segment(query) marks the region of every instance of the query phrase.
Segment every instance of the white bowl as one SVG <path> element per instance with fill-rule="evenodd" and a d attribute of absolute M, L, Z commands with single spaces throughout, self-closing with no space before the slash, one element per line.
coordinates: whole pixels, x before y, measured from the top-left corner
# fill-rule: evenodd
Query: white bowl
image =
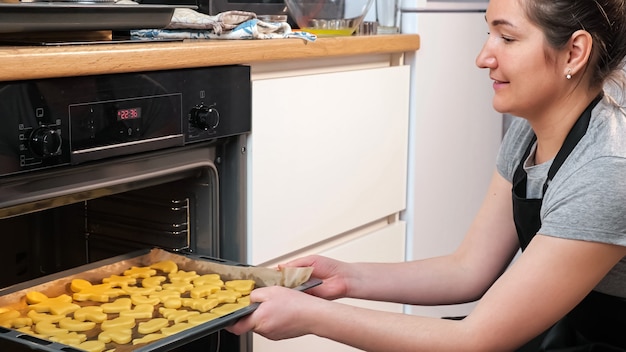
<path fill-rule="evenodd" d="M 369 10 L 374 0 L 284 0 L 293 19 L 301 30 L 315 34 L 319 36 L 351 36 L 358 27 Z"/>

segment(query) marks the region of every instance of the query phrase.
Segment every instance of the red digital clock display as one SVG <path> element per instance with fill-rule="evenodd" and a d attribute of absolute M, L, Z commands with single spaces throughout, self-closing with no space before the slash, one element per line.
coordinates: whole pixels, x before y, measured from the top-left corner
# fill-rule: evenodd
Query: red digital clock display
<path fill-rule="evenodd" d="M 141 118 L 141 108 L 139 107 L 133 107 L 135 108 L 130 108 L 118 109 L 117 112 L 117 120 L 119 121 L 126 120 L 130 120 L 137 119 Z"/>

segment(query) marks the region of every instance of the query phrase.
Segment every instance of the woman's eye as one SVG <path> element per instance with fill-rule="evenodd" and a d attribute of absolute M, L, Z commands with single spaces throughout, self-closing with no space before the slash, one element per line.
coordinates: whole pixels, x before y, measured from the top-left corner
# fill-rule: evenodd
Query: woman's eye
<path fill-rule="evenodd" d="M 500 37 L 504 42 L 509 43 L 514 41 L 516 40 L 511 37 L 503 35 L 500 35 Z M 493 34 L 491 32 L 487 32 L 487 35 L 490 36 Z"/>

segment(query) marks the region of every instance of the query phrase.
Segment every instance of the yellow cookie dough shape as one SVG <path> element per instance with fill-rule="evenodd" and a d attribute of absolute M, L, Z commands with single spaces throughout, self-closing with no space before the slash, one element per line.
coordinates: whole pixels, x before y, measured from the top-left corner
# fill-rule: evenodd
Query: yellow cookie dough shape
<path fill-rule="evenodd" d="M 106 346 L 104 342 L 97 340 L 90 340 L 79 344 L 73 345 L 72 346 L 88 352 L 101 352 L 105 350 Z"/>
<path fill-rule="evenodd" d="M 178 281 L 180 282 L 167 283 L 162 285 L 163 289 L 176 291 L 181 293 L 181 294 L 191 290 L 194 288 L 194 285 L 188 282 L 184 281 Z"/>
<path fill-rule="evenodd" d="M 173 335 L 185 330 L 193 327 L 195 325 L 193 325 L 189 323 L 181 322 L 182 323 L 177 323 L 171 326 L 161 329 L 161 331 L 164 335 L 169 336 Z"/>
<path fill-rule="evenodd" d="M 136 267 L 134 266 L 129 269 L 124 271 L 123 275 L 128 276 L 134 278 L 147 278 L 156 275 L 156 270 L 149 267 Z"/>
<path fill-rule="evenodd" d="M 174 262 L 170 260 L 163 260 L 165 261 L 158 262 L 151 265 L 150 264 L 150 268 L 160 270 L 166 273 L 176 273 L 178 270 L 178 265 Z"/>
<path fill-rule="evenodd" d="M 43 335 L 39 334 L 33 330 L 33 326 L 26 326 L 16 329 L 16 330 L 22 333 L 25 333 L 30 335 L 33 336 L 44 339 L 48 338 L 48 336 Z"/>
<path fill-rule="evenodd" d="M 182 307 L 182 298 L 178 297 L 179 298 L 169 298 L 164 300 L 163 305 L 166 308 L 177 309 Z"/>
<path fill-rule="evenodd" d="M 130 298 L 123 297 L 125 298 L 119 298 L 114 301 L 110 303 L 105 303 L 101 305 L 101 307 L 104 313 L 121 313 L 119 312 L 130 310 L 132 306 L 132 302 Z"/>
<path fill-rule="evenodd" d="M 66 329 L 70 331 L 86 331 L 90 330 L 94 328 L 96 324 L 95 322 L 87 321 L 81 321 L 67 317 L 59 320 L 59 328 Z"/>
<path fill-rule="evenodd" d="M 242 308 L 246 307 L 247 305 L 242 304 L 238 303 L 228 303 L 222 305 L 215 308 L 210 311 L 211 313 L 216 314 L 220 316 L 226 315 L 231 313 Z"/>
<path fill-rule="evenodd" d="M 206 297 L 221 290 L 221 285 L 207 284 L 203 284 L 205 285 L 199 285 L 190 290 L 190 296 L 193 298 L 199 298 Z"/>
<path fill-rule="evenodd" d="M 215 319 L 220 317 L 221 316 L 216 314 L 210 313 L 200 313 L 202 314 L 192 316 L 188 318 L 188 322 L 192 325 L 199 325 L 204 323 Z"/>
<path fill-rule="evenodd" d="M 142 287 L 153 288 L 156 290 L 154 291 L 159 291 L 162 289 L 161 284 L 167 280 L 168 279 L 164 276 L 152 276 L 148 278 L 144 278 L 141 282 Z"/>
<path fill-rule="evenodd" d="M 102 330 L 109 330 L 128 329 L 132 329 L 136 324 L 134 318 L 126 316 L 127 317 L 120 317 L 109 320 L 104 321 L 100 326 Z"/>
<path fill-rule="evenodd" d="M 221 303 L 234 303 L 236 302 L 238 298 L 242 296 L 239 292 L 232 290 L 221 290 L 210 295 L 206 298 L 212 298 L 216 299 Z"/>
<path fill-rule="evenodd" d="M 136 294 L 130 296 L 131 301 L 134 305 L 145 304 L 150 304 L 154 306 L 160 303 L 161 302 L 159 298 L 157 297 L 150 297 L 142 295 Z"/>
<path fill-rule="evenodd" d="M 8 328 L 12 328 L 12 320 L 21 316 L 20 312 L 16 310 L 8 310 L 1 313 L 0 314 L 0 326 Z"/>
<path fill-rule="evenodd" d="M 30 310 L 27 314 L 27 315 L 35 324 L 41 321 L 49 321 L 53 323 L 57 323 L 58 322 L 62 319 L 66 317 L 66 315 L 55 315 L 47 313 L 39 313 L 34 310 Z"/>
<path fill-rule="evenodd" d="M 98 340 L 103 342 L 108 343 L 112 341 L 118 344 L 128 344 L 132 339 L 132 328 L 115 328 L 113 329 L 108 329 L 101 332 L 98 336 Z"/>
<path fill-rule="evenodd" d="M 145 335 L 154 333 L 169 325 L 169 320 L 165 318 L 155 318 L 144 322 L 140 322 L 137 329 L 139 333 Z"/>
<path fill-rule="evenodd" d="M 53 336 L 50 337 L 49 340 L 57 342 L 68 345 L 76 345 L 81 343 L 87 340 L 87 336 L 84 334 L 79 334 L 76 332 L 70 332 L 66 334 L 61 334 Z"/>
<path fill-rule="evenodd" d="M 175 323 L 175 324 L 186 321 L 189 317 L 200 314 L 200 312 L 194 311 L 190 311 L 182 309 L 182 310 L 166 308 L 162 307 L 158 309 L 162 316 Z"/>
<path fill-rule="evenodd" d="M 205 274 L 196 278 L 192 281 L 195 286 L 212 285 L 220 286 L 220 287 L 224 285 L 224 283 L 221 279 L 220 275 L 218 274 Z"/>
<path fill-rule="evenodd" d="M 246 296 L 244 296 L 237 299 L 237 303 L 241 304 L 245 304 L 246 306 L 250 304 L 250 296 L 248 295 Z"/>
<path fill-rule="evenodd" d="M 66 315 L 79 309 L 81 307 L 73 302 L 71 297 L 65 294 L 51 298 L 40 292 L 34 291 L 26 293 L 26 299 L 29 304 L 28 309 L 33 310 L 39 313 L 44 313 L 49 312 L 55 315 Z"/>
<path fill-rule="evenodd" d="M 74 319 L 81 321 L 91 321 L 97 323 L 101 323 L 108 318 L 107 314 L 103 312 L 102 306 L 85 306 L 74 312 Z"/>
<path fill-rule="evenodd" d="M 173 298 L 180 298 L 181 294 L 181 293 L 176 291 L 170 290 L 163 290 L 161 291 L 155 292 L 149 295 L 149 298 L 157 298 L 159 299 L 161 303 L 163 303 L 167 300 Z"/>
<path fill-rule="evenodd" d="M 202 312 L 207 312 L 214 308 L 220 304 L 219 300 L 215 299 L 195 298 L 182 298 L 182 306 L 186 307 Z"/>
<path fill-rule="evenodd" d="M 156 287 L 141 287 L 127 286 L 121 289 L 128 295 L 132 295 L 137 294 L 144 295 L 148 295 L 156 291 Z"/>
<path fill-rule="evenodd" d="M 197 274 L 196 271 L 188 271 L 178 270 L 177 272 L 173 273 L 169 273 L 168 276 L 170 280 L 172 283 L 181 282 L 191 283 L 194 279 L 198 278 L 200 275 Z"/>
<path fill-rule="evenodd" d="M 102 282 L 108 284 L 112 287 L 116 287 L 123 288 L 127 286 L 134 285 L 137 283 L 137 279 L 134 277 L 123 275 L 122 276 L 118 275 L 112 275 L 110 276 L 102 279 Z"/>
<path fill-rule="evenodd" d="M 254 289 L 255 285 L 255 281 L 253 280 L 233 280 L 225 282 L 225 286 L 243 294 L 244 295 L 250 294 L 250 292 Z"/>
<path fill-rule="evenodd" d="M 51 322 L 47 321 L 41 321 L 35 325 L 35 329 L 33 330 L 39 334 L 47 336 L 53 336 L 57 335 L 66 334 L 69 332 L 67 329 L 64 329 L 57 327 L 57 325 Z"/>
<path fill-rule="evenodd" d="M 159 333 L 152 333 L 154 334 L 149 334 L 144 336 L 141 338 L 133 339 L 132 344 L 135 345 L 143 343 L 147 343 L 156 341 L 165 337 L 167 337 L 167 335 Z"/>
<path fill-rule="evenodd" d="M 33 322 L 31 318 L 25 317 L 19 317 L 21 318 L 16 318 L 11 321 L 12 328 L 16 328 L 29 327 L 33 325 Z"/>
<path fill-rule="evenodd" d="M 28 317 L 22 317 L 20 312 L 16 310 L 10 309 L 12 310 L 7 310 L 0 314 L 0 326 L 7 328 L 21 328 L 27 326 L 32 326 L 33 322 L 32 318 Z"/>
<path fill-rule="evenodd" d="M 77 301 L 84 301 L 107 302 L 111 299 L 119 296 L 125 293 L 122 289 L 113 287 L 107 283 L 94 285 L 89 281 L 81 279 L 73 279 L 71 282 L 70 288 L 74 293 L 72 298 Z"/>
<path fill-rule="evenodd" d="M 122 311 L 118 314 L 122 317 L 132 317 L 136 319 L 149 319 L 153 317 L 154 306 L 150 304 L 138 304 L 133 309 L 129 310 Z"/>

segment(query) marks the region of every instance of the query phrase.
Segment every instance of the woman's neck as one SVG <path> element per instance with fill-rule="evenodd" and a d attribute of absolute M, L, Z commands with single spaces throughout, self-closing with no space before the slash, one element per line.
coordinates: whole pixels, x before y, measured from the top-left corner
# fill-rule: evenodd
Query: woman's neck
<path fill-rule="evenodd" d="M 528 119 L 531 126 L 537 137 L 537 146 L 535 156 L 535 164 L 540 164 L 552 159 L 556 156 L 569 132 L 575 123 L 586 108 L 601 91 L 599 88 L 598 90 L 582 92 L 579 94 L 573 94 L 562 100 L 540 116 Z"/>

